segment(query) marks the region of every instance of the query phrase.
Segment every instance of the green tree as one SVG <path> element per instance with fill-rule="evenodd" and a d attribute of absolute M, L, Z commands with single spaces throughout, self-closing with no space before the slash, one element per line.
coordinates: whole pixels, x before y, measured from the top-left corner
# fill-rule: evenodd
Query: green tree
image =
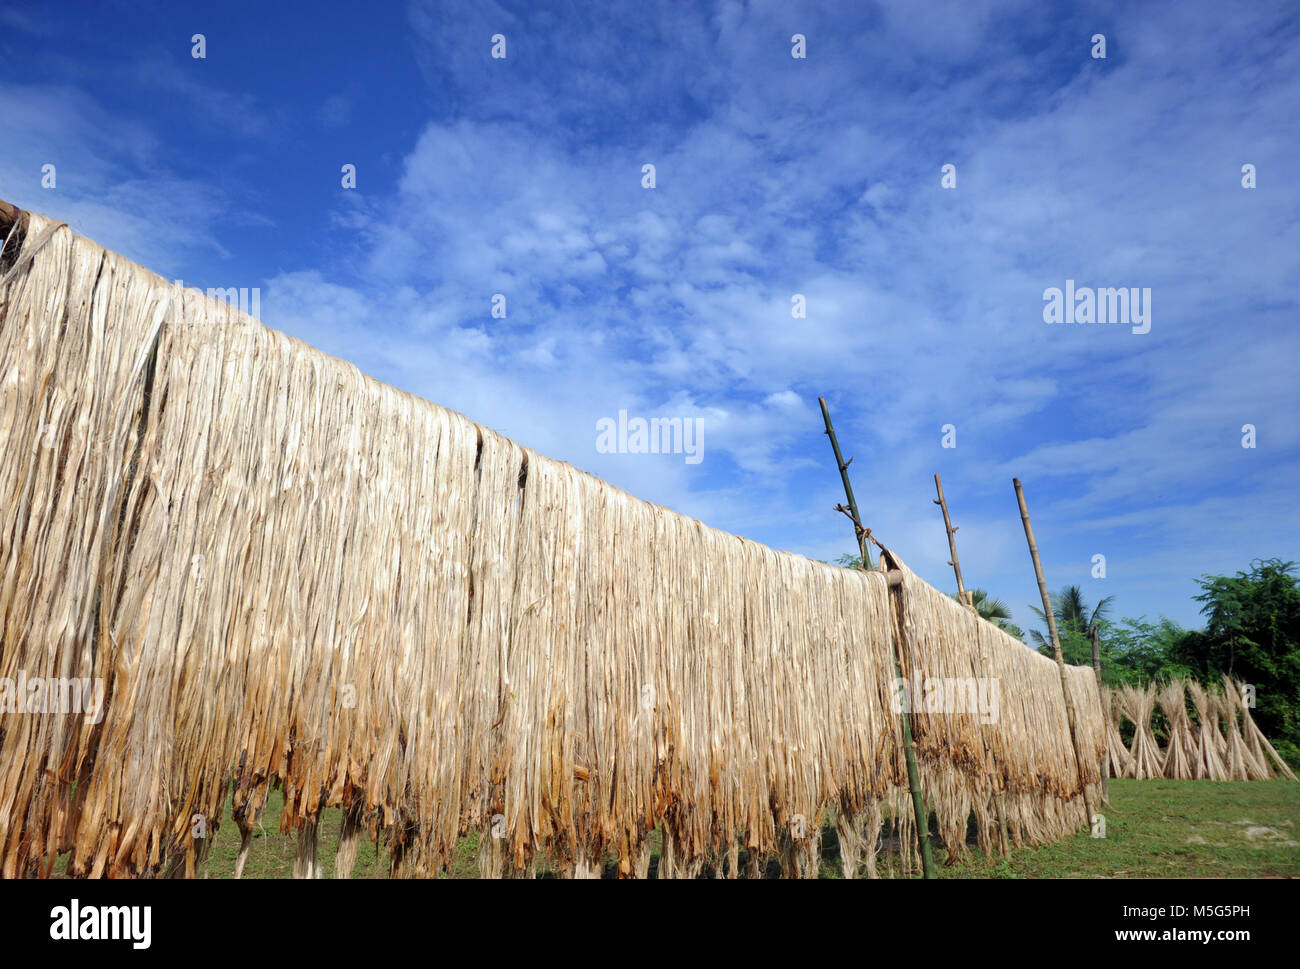
<path fill-rule="evenodd" d="M 1011 614 L 1009 608 L 1003 600 L 991 597 L 984 589 L 969 589 L 977 613 L 983 618 L 991 622 L 1011 635 L 1023 640 L 1024 632 L 1020 627 L 1011 621 Z M 958 599 L 957 593 L 953 593 L 952 598 Z"/>
<path fill-rule="evenodd" d="M 1148 622 L 1144 616 L 1136 619 L 1126 617 L 1118 624 L 1103 623 L 1104 632 L 1100 639 L 1102 662 L 1102 681 L 1108 685 L 1128 683 L 1141 686 L 1150 681 L 1194 674 L 1194 669 L 1176 658 L 1181 640 L 1191 634 L 1177 623 L 1163 616 L 1156 622 Z"/>
<path fill-rule="evenodd" d="M 1070 585 L 1061 589 L 1053 599 L 1053 610 L 1065 663 L 1077 665 L 1091 665 L 1092 657 L 1091 641 L 1088 630 L 1094 624 L 1098 626 L 1100 640 L 1107 618 L 1106 614 L 1114 596 L 1103 597 L 1090 612 L 1080 586 Z M 1045 655 L 1055 658 L 1044 612 L 1038 608 L 1030 606 L 1031 611 L 1044 623 L 1044 631 L 1030 629 L 1029 634 L 1029 643 Z"/>
<path fill-rule="evenodd" d="M 1222 672 L 1256 687 L 1256 707 L 1252 714 L 1268 737 L 1300 745 L 1300 580 L 1295 576 L 1296 563 L 1274 559 L 1252 561 L 1248 571 L 1239 571 L 1234 576 L 1204 575 L 1197 581 L 1203 591 L 1196 598 L 1207 621 L 1206 630 L 1190 633 L 1178 641 L 1171 658 L 1193 669 L 1200 679 L 1213 682 Z"/>

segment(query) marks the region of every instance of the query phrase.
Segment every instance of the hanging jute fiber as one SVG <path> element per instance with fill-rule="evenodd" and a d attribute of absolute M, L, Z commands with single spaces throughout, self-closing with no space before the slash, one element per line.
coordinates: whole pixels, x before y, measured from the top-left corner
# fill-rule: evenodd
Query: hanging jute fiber
<path fill-rule="evenodd" d="M 1092 670 L 1067 668 L 1085 763 L 1076 762 L 1057 667 L 902 567 L 890 572 L 841 569 L 770 549 L 633 497 L 262 325 L 225 302 L 174 285 L 48 219 L 25 213 L 8 235 L 0 288 L 0 678 L 101 683 L 100 715 L 0 712 L 0 875 L 47 874 L 62 853 L 72 876 L 194 874 L 233 788 L 236 824 L 251 831 L 273 786 L 283 790 L 283 829 L 300 831 L 300 875 L 315 874 L 315 829 L 322 807 L 345 808 L 344 868 L 361 833 L 387 843 L 396 874 L 429 875 L 449 864 L 458 837 L 476 831 L 488 874 L 526 875 L 542 855 L 570 875 L 597 873 L 607 857 L 628 877 L 647 873 L 649 832 L 664 831 L 662 874 L 690 876 L 707 863 L 734 875 L 743 850 L 751 873 L 768 857 L 782 857 L 790 874 L 816 874 L 816 837 L 832 811 L 853 868 L 873 872 L 882 816 L 907 798 L 892 654 L 908 679 L 996 683 L 995 715 L 954 691 L 960 709 L 917 709 L 913 724 L 925 795 L 950 856 L 961 855 L 971 814 L 986 845 L 1004 821 L 1016 843 L 1050 842 L 1085 826 L 1084 787 L 1095 797 L 1107 740 Z"/>

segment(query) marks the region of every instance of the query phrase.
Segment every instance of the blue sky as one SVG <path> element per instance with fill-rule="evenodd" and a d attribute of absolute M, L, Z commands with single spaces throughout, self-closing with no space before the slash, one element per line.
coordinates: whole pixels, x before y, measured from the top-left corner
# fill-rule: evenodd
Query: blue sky
<path fill-rule="evenodd" d="M 0 198 L 49 214 L 172 279 L 203 287 L 260 287 L 264 322 L 636 494 L 773 546 L 829 560 L 854 547 L 816 401 L 828 397 L 867 524 L 932 584 L 953 588 L 931 474 L 942 473 L 967 581 L 1005 599 L 1024 626 L 1038 598 L 1010 479 L 1023 478 L 1050 588 L 1078 582 L 1089 599 L 1116 595 L 1115 615 L 1164 615 L 1198 626 L 1195 578 L 1273 556 L 1300 559 L 1296 493 L 1300 171 L 1300 8 L 1284 3 L 1045 4 L 1040 2 L 601 4 L 491 3 L 7 3 L 0 10 Z M 1152 329 L 1043 323 L 1043 291 L 1070 279 L 1080 286 L 1151 288 Z M 596 422 L 618 414 L 700 419 L 705 456 L 597 453 Z M 342 188 L 340 167 L 357 165 L 357 189 Z M 1090 57 L 1093 33 L 1106 35 L 1107 58 Z M 492 294 L 506 295 L 507 318 L 491 317 Z M 1107 578 L 1091 578 L 1092 555 L 1106 555 Z M 807 319 L 791 318 L 794 293 L 807 297 Z M 790 57 L 793 34 L 806 35 L 806 59 Z M 941 188 L 942 165 L 956 165 L 957 187 Z M 1242 188 L 1242 164 L 1256 166 L 1257 188 Z M 206 58 L 190 56 L 194 33 L 206 35 Z M 490 57 L 495 33 L 506 35 L 506 58 Z M 942 425 L 956 426 L 956 448 L 942 448 Z M 1241 447 L 1245 423 L 1256 425 L 1257 447 Z M 56 165 L 56 187 L 41 187 L 44 164 Z M 641 187 L 645 163 L 656 166 L 656 188 Z"/>

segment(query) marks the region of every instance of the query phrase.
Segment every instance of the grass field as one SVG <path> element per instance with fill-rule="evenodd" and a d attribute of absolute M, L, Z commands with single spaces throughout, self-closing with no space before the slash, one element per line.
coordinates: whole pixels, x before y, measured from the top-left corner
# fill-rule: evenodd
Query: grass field
<path fill-rule="evenodd" d="M 1084 834 L 1037 849 L 1021 849 L 989 864 L 980 855 L 954 867 L 939 870 L 942 877 L 1040 878 L 1044 877 L 1195 878 L 1300 876 L 1300 785 L 1290 781 L 1231 782 L 1143 780 L 1111 780 L 1109 806 L 1101 809 L 1106 822 L 1105 839 Z"/>
<path fill-rule="evenodd" d="M 967 859 L 951 867 L 943 864 L 947 853 L 936 843 L 935 857 L 940 878 L 1147 877 L 1300 877 L 1300 785 L 1289 782 L 1226 782 L 1114 780 L 1110 782 L 1110 806 L 1103 809 L 1107 836 L 1095 839 L 1085 834 L 1042 848 L 1013 850 L 1008 857 L 988 861 L 974 848 Z M 244 877 L 287 878 L 292 874 L 295 836 L 279 834 L 280 797 L 275 792 L 253 844 Z M 228 820 L 216 835 L 208 865 L 208 878 L 231 877 L 239 842 L 238 830 Z M 327 809 L 321 822 L 319 854 L 327 878 L 332 876 L 341 811 Z M 361 845 L 354 871 L 354 878 L 387 876 L 387 852 L 366 841 Z M 449 878 L 477 878 L 475 837 L 461 840 Z M 824 830 L 822 878 L 841 877 L 833 826 Z M 897 871 L 896 860 L 881 856 L 881 872 L 890 864 Z M 544 865 L 538 865 L 542 878 L 554 873 Z M 606 865 L 606 878 L 613 875 L 612 863 Z M 767 874 L 780 875 L 774 862 Z"/>

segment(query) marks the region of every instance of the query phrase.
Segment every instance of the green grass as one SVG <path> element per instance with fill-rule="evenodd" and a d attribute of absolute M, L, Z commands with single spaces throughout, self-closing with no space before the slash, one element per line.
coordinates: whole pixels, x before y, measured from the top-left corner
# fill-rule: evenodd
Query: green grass
<path fill-rule="evenodd" d="M 1093 838 L 1086 833 L 1040 848 L 1013 849 L 1008 856 L 987 860 L 972 843 L 968 856 L 954 865 L 946 865 L 947 851 L 936 841 L 933 848 L 938 876 L 946 878 L 1165 877 L 1300 877 L 1300 784 L 1285 781 L 1237 782 L 1111 780 L 1109 805 L 1102 808 L 1106 823 L 1105 838 Z M 290 878 L 297 835 L 278 833 L 282 800 L 277 790 L 271 794 L 262 828 L 255 833 L 244 878 Z M 228 816 L 214 837 L 206 874 L 209 878 L 231 878 L 239 845 L 239 832 Z M 319 828 L 318 856 L 326 878 L 332 877 L 342 810 L 324 810 Z M 353 871 L 353 878 L 387 878 L 388 850 L 363 839 Z M 478 878 L 476 834 L 460 840 L 450 870 L 440 877 Z M 821 878 L 840 878 L 841 872 L 833 826 L 828 818 L 823 831 Z M 882 875 L 899 869 L 897 855 L 882 851 L 877 864 Z M 652 873 L 657 867 L 659 840 L 657 832 L 652 835 Z M 538 864 L 539 877 L 555 877 L 552 866 Z M 766 876 L 779 878 L 779 866 L 771 860 Z M 607 859 L 605 878 L 615 875 L 613 860 Z"/>
<path fill-rule="evenodd" d="M 1300 876 L 1300 785 L 1290 781 L 1227 782 L 1145 780 L 1111 780 L 1109 805 L 1100 808 L 1105 821 L 1105 838 L 1092 838 L 1086 833 L 1036 849 L 1019 849 L 990 863 L 978 852 L 956 866 L 938 868 L 940 877 L 1041 878 L 1045 877 L 1202 878 Z"/>
<path fill-rule="evenodd" d="M 280 834 L 282 792 L 272 791 L 261 827 L 255 830 L 243 878 L 290 878 L 292 874 L 297 833 Z M 226 817 L 214 838 L 208 861 L 208 878 L 232 878 L 240 843 L 238 827 L 229 818 L 229 803 Z M 323 810 L 318 830 L 318 857 L 326 877 L 334 877 L 334 861 L 342 815 L 341 807 Z M 359 845 L 352 878 L 386 877 L 388 861 L 387 849 L 377 849 L 375 842 L 363 837 Z"/>

